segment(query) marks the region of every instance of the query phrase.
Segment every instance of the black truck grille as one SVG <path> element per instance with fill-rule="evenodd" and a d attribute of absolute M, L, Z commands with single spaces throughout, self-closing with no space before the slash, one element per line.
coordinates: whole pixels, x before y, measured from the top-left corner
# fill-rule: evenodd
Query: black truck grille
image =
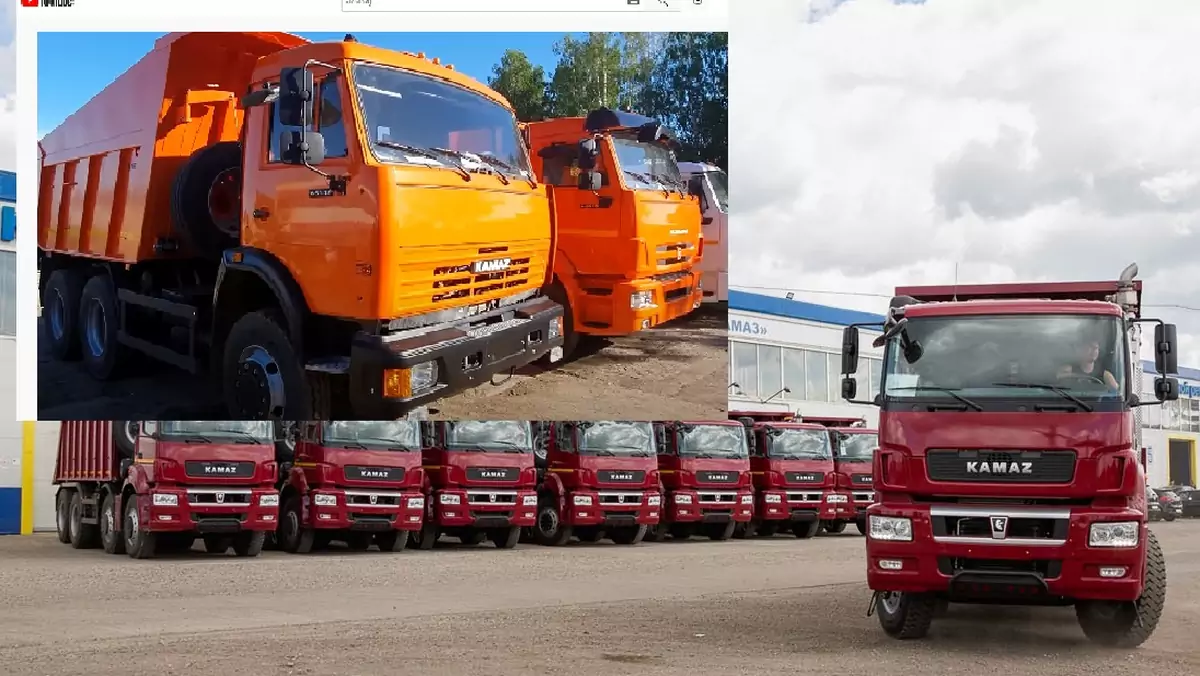
<path fill-rule="evenodd" d="M 1073 481 L 1077 457 L 1075 451 L 1021 451 L 936 449 L 927 451 L 926 456 L 927 477 L 936 482 L 1001 483 L 1036 483 L 1067 484 Z"/>
<path fill-rule="evenodd" d="M 784 473 L 785 480 L 789 485 L 793 484 L 814 483 L 820 483 L 824 480 L 825 474 L 824 472 L 789 471 Z"/>

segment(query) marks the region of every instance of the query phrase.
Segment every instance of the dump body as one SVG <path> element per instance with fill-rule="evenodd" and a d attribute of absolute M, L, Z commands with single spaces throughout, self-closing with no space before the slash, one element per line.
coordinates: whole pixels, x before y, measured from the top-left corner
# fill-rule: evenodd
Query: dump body
<path fill-rule="evenodd" d="M 669 321 L 695 310 L 703 298 L 699 269 L 703 246 L 700 209 L 697 198 L 689 194 L 665 137 L 651 140 L 639 136 L 639 130 L 658 123 L 642 116 L 600 109 L 584 117 L 562 118 L 526 124 L 535 175 L 548 185 L 556 232 L 554 274 L 568 297 L 576 332 L 598 335 L 623 335 Z M 581 166 L 579 142 L 593 138 L 597 140 L 594 171 L 599 172 L 599 190 L 580 189 Z"/>
<path fill-rule="evenodd" d="M 704 252 L 700 265 L 704 302 L 728 302 L 728 256 L 729 240 L 728 217 L 728 177 L 720 167 L 709 163 L 680 162 L 679 166 L 683 178 L 689 181 L 691 192 L 700 198 Z"/>
<path fill-rule="evenodd" d="M 758 531 L 768 534 L 781 526 L 790 526 L 797 535 L 810 536 L 816 532 L 803 530 L 814 524 L 838 519 L 845 506 L 829 498 L 835 494 L 836 482 L 833 447 L 825 427 L 816 424 L 786 423 L 756 423 L 748 432 L 754 436 L 750 461 L 755 491 L 755 524 Z"/>
<path fill-rule="evenodd" d="M 698 422 L 656 423 L 659 436 L 659 470 L 664 485 L 666 506 L 660 523 L 675 537 L 686 537 L 702 526 L 712 538 L 721 539 L 729 537 L 737 523 L 749 523 L 753 517 L 754 494 L 748 449 L 743 426 L 734 421 Z"/>

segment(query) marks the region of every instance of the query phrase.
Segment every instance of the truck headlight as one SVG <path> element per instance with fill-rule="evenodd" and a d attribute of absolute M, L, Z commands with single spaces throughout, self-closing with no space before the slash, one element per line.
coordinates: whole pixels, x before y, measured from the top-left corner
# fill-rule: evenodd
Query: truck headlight
<path fill-rule="evenodd" d="M 536 495 L 524 495 L 522 501 L 523 506 L 536 506 L 538 502 L 538 499 Z"/>
<path fill-rule="evenodd" d="M 264 507 L 279 507 L 279 494 L 264 494 L 259 497 L 259 506 Z"/>
<path fill-rule="evenodd" d="M 651 308 L 655 306 L 652 291 L 634 291 L 630 297 L 630 306 L 632 310 L 638 310 L 647 308 Z"/>
<path fill-rule="evenodd" d="M 869 519 L 869 537 L 876 540 L 893 541 L 912 541 L 912 524 L 911 519 L 903 517 L 894 517 L 871 515 Z"/>
<path fill-rule="evenodd" d="M 314 506 L 337 506 L 337 496 L 330 494 L 318 494 L 313 497 Z"/>
<path fill-rule="evenodd" d="M 657 494 L 654 494 L 647 497 L 647 506 L 661 506 L 661 496 Z"/>
<path fill-rule="evenodd" d="M 413 366 L 411 370 L 411 387 L 413 392 L 424 390 L 430 388 L 438 382 L 438 370 L 436 361 L 428 361 Z"/>
<path fill-rule="evenodd" d="M 457 494 L 448 494 L 443 493 L 439 497 L 440 504 L 445 505 L 457 505 L 461 504 L 461 496 Z"/>
<path fill-rule="evenodd" d="M 742 505 L 748 505 L 753 503 L 753 494 L 745 494 L 747 495 L 742 495 L 740 501 Z"/>
<path fill-rule="evenodd" d="M 1139 545 L 1139 522 L 1098 522 L 1090 524 L 1088 543 L 1090 547 L 1117 548 L 1131 548 Z"/>
<path fill-rule="evenodd" d="M 838 494 L 830 494 L 825 496 L 825 501 L 828 503 L 832 503 L 836 504 L 848 502 L 848 498 L 846 495 Z"/>
<path fill-rule="evenodd" d="M 766 503 L 773 504 L 778 504 L 782 503 L 782 496 L 778 494 L 765 494 L 764 499 Z"/>
<path fill-rule="evenodd" d="M 583 495 L 574 495 L 573 498 L 573 504 L 576 506 L 592 506 L 593 502 L 593 498 L 591 496 Z"/>
<path fill-rule="evenodd" d="M 173 507 L 178 506 L 178 495 L 165 493 L 154 493 L 152 498 L 154 506 L 160 506 Z"/>
<path fill-rule="evenodd" d="M 681 505 L 688 505 L 692 504 L 693 500 L 692 496 L 689 494 L 677 494 L 674 498 L 676 504 Z"/>
<path fill-rule="evenodd" d="M 424 509 L 425 501 L 423 497 L 411 497 L 407 499 L 407 509 Z"/>

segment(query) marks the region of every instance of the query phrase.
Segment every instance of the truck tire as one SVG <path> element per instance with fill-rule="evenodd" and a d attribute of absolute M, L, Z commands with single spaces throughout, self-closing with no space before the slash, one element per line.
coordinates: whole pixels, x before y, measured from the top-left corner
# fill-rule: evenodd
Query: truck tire
<path fill-rule="evenodd" d="M 80 299 L 85 280 L 83 273 L 73 269 L 60 268 L 51 272 L 42 293 L 42 320 L 45 326 L 45 335 L 52 355 L 59 361 L 71 361 L 78 360 L 80 356 L 80 345 L 78 328 Z"/>
<path fill-rule="evenodd" d="M 440 537 L 439 529 L 430 516 L 427 514 L 420 530 L 410 533 L 409 543 L 412 548 L 428 551 L 433 549 L 437 541 Z"/>
<path fill-rule="evenodd" d="M 115 288 L 111 279 L 106 274 L 99 274 L 91 277 L 84 286 L 81 294 L 79 308 L 79 336 L 83 366 L 95 380 L 106 381 L 119 376 L 127 361 L 127 352 L 118 339 L 120 320 Z"/>
<path fill-rule="evenodd" d="M 267 533 L 264 531 L 244 531 L 236 535 L 233 539 L 232 546 L 235 556 L 251 558 L 259 556 L 265 543 Z"/>
<path fill-rule="evenodd" d="M 124 458 L 131 458 L 135 455 L 136 437 L 133 433 L 133 426 L 138 421 L 112 421 L 112 429 L 113 443 L 120 456 Z"/>
<path fill-rule="evenodd" d="M 180 169 L 173 183 L 170 204 L 173 223 L 177 233 L 192 249 L 205 258 L 218 259 L 224 250 L 236 245 L 240 238 L 241 147 L 237 142 L 221 142 L 196 150 Z"/>
<path fill-rule="evenodd" d="M 731 538 L 736 528 L 737 522 L 731 521 L 725 524 L 713 524 L 708 527 L 706 533 L 710 540 L 717 541 L 726 541 Z"/>
<path fill-rule="evenodd" d="M 635 545 L 641 543 L 647 535 L 648 529 L 647 525 L 643 524 L 635 526 L 627 526 L 615 528 L 609 533 L 610 538 L 615 544 L 622 545 Z"/>
<path fill-rule="evenodd" d="M 380 533 L 375 536 L 376 544 L 381 552 L 399 552 L 405 549 L 409 540 L 409 531 L 403 530 L 399 530 L 386 533 Z"/>
<path fill-rule="evenodd" d="M 839 520 L 832 521 L 828 521 L 824 523 L 824 529 L 827 533 L 834 534 L 841 534 L 846 528 L 847 522 Z"/>
<path fill-rule="evenodd" d="M 1167 580 L 1165 559 L 1153 532 L 1147 531 L 1147 549 L 1143 593 L 1135 602 L 1081 601 L 1076 603 L 1076 615 L 1081 628 L 1088 639 L 1097 644 L 1110 648 L 1131 649 L 1139 646 L 1151 636 L 1160 620 L 1166 596 Z"/>
<path fill-rule="evenodd" d="M 515 548 L 519 542 L 521 527 L 516 526 L 512 526 L 507 528 L 495 529 L 490 532 L 488 536 L 496 547 L 498 549 L 510 550 Z"/>
<path fill-rule="evenodd" d="M 140 520 L 138 510 L 139 496 L 131 493 L 124 502 L 124 510 L 123 533 L 126 551 L 131 558 L 138 559 L 150 559 L 156 555 L 157 534 L 143 529 Z"/>
<path fill-rule="evenodd" d="M 96 548 L 100 543 L 99 526 L 83 523 L 84 506 L 82 494 L 75 490 L 71 497 L 69 520 L 70 544 L 74 549 L 89 549 Z"/>
<path fill-rule="evenodd" d="M 309 387 L 303 363 L 292 345 L 279 311 L 272 307 L 247 314 L 234 323 L 225 342 L 221 376 L 226 404 L 232 419 L 253 419 L 307 420 L 314 419 L 313 394 Z"/>
<path fill-rule="evenodd" d="M 561 546 L 569 542 L 572 536 L 572 530 L 571 526 L 563 524 L 557 506 L 551 503 L 552 498 L 546 498 L 544 502 L 540 505 L 534 530 L 534 538 L 538 544 L 546 546 Z"/>
<path fill-rule="evenodd" d="M 821 526 L 820 522 L 815 520 L 807 522 L 796 522 L 792 524 L 792 531 L 795 536 L 800 539 L 808 539 L 814 537 L 819 531 Z"/>
<path fill-rule="evenodd" d="M 882 628 L 891 637 L 903 640 L 922 638 L 927 635 L 938 607 L 938 602 L 935 596 L 931 594 L 903 593 L 899 592 L 880 592 L 875 601 L 875 610 Z"/>
<path fill-rule="evenodd" d="M 867 523 L 865 517 L 860 519 L 856 519 L 855 524 L 856 528 L 860 534 L 866 536 L 868 533 L 868 528 Z"/>
<path fill-rule="evenodd" d="M 101 544 L 104 551 L 109 554 L 121 555 L 126 553 L 124 539 L 116 528 L 117 518 L 114 494 L 109 493 L 103 498 L 99 519 L 99 525 Z"/>
<path fill-rule="evenodd" d="M 314 546 L 315 536 L 313 529 L 304 527 L 301 510 L 302 506 L 299 497 L 292 496 L 285 502 L 280 514 L 280 523 L 277 531 L 279 547 L 285 552 L 305 554 L 311 552 Z"/>
<path fill-rule="evenodd" d="M 72 496 L 76 493 L 73 489 L 61 488 L 56 495 L 56 531 L 57 537 L 60 543 L 67 544 L 71 543 L 70 530 L 70 520 Z"/>

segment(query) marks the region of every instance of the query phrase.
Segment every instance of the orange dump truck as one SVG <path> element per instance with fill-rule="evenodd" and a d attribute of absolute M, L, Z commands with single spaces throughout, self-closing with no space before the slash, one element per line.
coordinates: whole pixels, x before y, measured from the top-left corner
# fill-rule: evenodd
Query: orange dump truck
<path fill-rule="evenodd" d="M 584 117 L 562 118 L 525 124 L 536 174 L 549 188 L 556 234 L 553 278 L 547 294 L 566 307 L 565 352 L 570 353 L 581 335 L 618 336 L 645 329 L 685 315 L 698 307 L 703 296 L 698 265 L 702 254 L 701 213 L 698 198 L 690 194 L 676 162 L 671 135 L 657 120 L 626 112 L 598 109 Z"/>
<path fill-rule="evenodd" d="M 46 339 L 58 360 L 80 359 L 96 379 L 114 378 L 133 350 L 197 373 L 212 370 L 221 382 L 231 418 L 328 418 L 344 404 L 353 418 L 390 418 L 534 360 L 561 358 L 563 307 L 541 293 L 552 265 L 552 231 L 547 190 L 536 182 L 512 108 L 501 95 L 433 58 L 371 47 L 348 36 L 341 42 L 315 43 L 284 33 L 180 33 L 163 36 L 150 52 L 42 140 L 38 206 L 39 260 Z"/>

